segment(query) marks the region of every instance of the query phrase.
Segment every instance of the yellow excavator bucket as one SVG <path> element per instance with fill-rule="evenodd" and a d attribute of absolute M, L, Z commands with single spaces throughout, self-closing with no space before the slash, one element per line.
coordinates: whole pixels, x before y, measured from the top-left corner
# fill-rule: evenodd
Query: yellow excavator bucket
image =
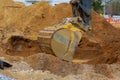
<path fill-rule="evenodd" d="M 68 61 L 72 61 L 74 53 L 75 50 L 78 45 L 80 40 L 81 40 L 82 36 L 82 31 L 75 27 L 70 23 L 69 23 L 56 27 L 49 27 L 44 29 L 40 31 L 38 38 L 39 43 L 41 51 L 44 52 L 55 55 L 56 56 L 61 59 Z"/>

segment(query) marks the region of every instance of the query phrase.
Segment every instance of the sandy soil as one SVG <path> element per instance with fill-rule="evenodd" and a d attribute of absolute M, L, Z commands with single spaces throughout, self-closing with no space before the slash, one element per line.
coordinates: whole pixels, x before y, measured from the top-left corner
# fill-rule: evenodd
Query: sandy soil
<path fill-rule="evenodd" d="M 113 23 L 112 25 L 116 28 L 120 29 L 120 23 Z"/>
<path fill-rule="evenodd" d="M 92 19 L 92 23 L 93 29 L 90 31 L 84 34 L 82 40 L 76 50 L 74 56 L 73 62 L 68 62 L 61 60 L 58 58 L 54 56 L 49 54 L 43 53 L 40 51 L 37 39 L 38 31 L 46 27 L 54 25 L 60 23 L 64 18 L 72 16 L 71 7 L 69 4 L 65 3 L 59 4 L 55 6 L 54 7 L 45 2 L 38 3 L 27 7 L 21 3 L 15 3 L 10 0 L 0 0 L 0 12 L 1 10 L 0 17 L 0 57 L 3 58 L 13 64 L 13 67 L 9 68 L 7 68 L 4 70 L 0 70 L 0 73 L 15 79 L 18 80 L 92 80 L 119 80 L 120 70 L 120 35 L 119 37 L 120 30 L 114 27 L 101 17 L 95 12 L 93 10 Z"/>

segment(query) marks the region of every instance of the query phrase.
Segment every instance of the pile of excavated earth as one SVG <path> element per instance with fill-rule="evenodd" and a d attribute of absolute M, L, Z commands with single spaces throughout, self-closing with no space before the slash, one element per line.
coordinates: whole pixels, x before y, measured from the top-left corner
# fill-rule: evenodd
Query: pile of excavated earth
<path fill-rule="evenodd" d="M 50 54 L 43 53 L 40 51 L 37 39 L 38 34 L 39 30 L 43 29 L 43 28 L 58 24 L 65 18 L 70 17 L 72 16 L 72 12 L 71 7 L 69 4 L 65 3 L 57 4 L 59 5 L 52 6 L 46 2 L 42 2 L 34 4 L 30 6 L 25 6 L 24 4 L 20 3 L 16 3 L 11 0 L 0 0 L 0 58 L 9 62 L 14 66 L 10 68 L 5 68 L 4 70 L 0 70 L 0 74 L 5 75 L 11 78 L 18 80 L 92 80 L 118 80 L 120 79 L 119 74 L 120 76 L 120 39 L 119 32 L 120 34 L 120 29 L 115 28 L 95 12 L 93 10 L 92 15 L 92 23 L 93 29 L 90 31 L 84 34 L 82 39 L 80 43 L 75 52 L 73 62 L 67 62 L 60 59 Z"/>
<path fill-rule="evenodd" d="M 120 22 L 118 23 L 112 23 L 113 26 L 120 29 Z"/>

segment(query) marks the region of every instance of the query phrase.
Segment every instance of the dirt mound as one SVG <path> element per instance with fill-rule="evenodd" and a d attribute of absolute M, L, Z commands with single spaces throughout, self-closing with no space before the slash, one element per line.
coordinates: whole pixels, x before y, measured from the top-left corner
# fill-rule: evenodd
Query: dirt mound
<path fill-rule="evenodd" d="M 107 22 L 97 14 L 98 13 L 93 12 L 93 17 L 92 21 L 93 25 L 93 29 L 92 31 L 87 33 L 87 35 L 89 39 L 89 40 L 93 39 L 97 41 L 99 43 L 103 50 L 104 54 L 100 56 L 95 59 L 94 58 L 91 62 L 90 60 L 90 63 L 96 63 L 94 64 L 101 63 L 111 63 L 109 64 L 114 63 L 118 63 L 120 59 L 120 50 L 119 52 L 120 48 L 120 43 L 119 39 L 120 41 L 120 35 L 119 37 L 120 30 L 115 28 L 110 24 Z"/>
<path fill-rule="evenodd" d="M 120 29 L 120 23 L 112 23 L 112 25 L 116 28 Z"/>
<path fill-rule="evenodd" d="M 74 55 L 74 59 L 75 61 L 78 60 L 83 60 L 79 62 L 86 62 L 99 56 L 103 54 L 104 53 L 102 48 L 99 43 L 98 44 L 95 40 L 91 41 L 90 42 L 89 38 L 83 37 L 79 45 L 76 50 Z"/>
<path fill-rule="evenodd" d="M 120 30 L 115 28 L 110 24 L 103 18 L 97 14 L 97 13 L 93 11 L 92 16 L 92 22 L 93 30 L 89 32 L 88 32 L 84 35 L 85 39 L 84 37 L 81 43 L 80 41 L 80 44 L 77 50 L 76 51 L 76 58 L 78 55 L 82 58 L 79 59 L 84 58 L 86 61 L 87 59 L 87 61 L 85 62 L 94 64 L 103 63 L 118 63 L 120 59 L 119 60 L 120 53 L 119 48 L 120 50 L 120 44 L 119 39 L 120 41 L 120 35 L 119 37 Z M 88 57 L 90 57 L 89 59 L 88 59 Z M 84 49 L 84 53 L 83 51 Z M 90 59 L 91 58 L 92 58 L 91 60 Z M 88 60 L 90 60 L 89 62 Z"/>
<path fill-rule="evenodd" d="M 60 23 L 63 19 L 63 18 L 70 17 L 72 16 L 72 12 L 71 7 L 69 4 L 65 3 L 59 4 L 55 6 L 51 6 L 51 5 L 45 2 L 37 3 L 33 5 L 27 7 L 19 3 L 20 4 L 13 3 L 15 2 L 10 1 L 9 4 L 4 2 L 4 3 L 1 5 L 6 7 L 3 8 L 4 7 L 0 7 L 4 10 L 3 13 L 0 13 L 2 16 L 0 20 L 2 23 L 0 24 L 1 36 L 2 42 L 7 42 L 8 38 L 9 38 L 14 34 L 16 34 L 20 36 L 24 36 L 24 38 L 31 40 L 37 40 L 37 37 L 39 30 L 45 27 Z M 83 60 L 83 63 L 85 59 L 85 62 L 90 61 L 87 63 L 94 63 L 92 64 L 103 63 L 115 63 L 119 62 L 119 56 L 120 50 L 119 52 L 120 47 L 119 42 L 120 38 L 119 36 L 120 30 L 119 30 L 115 28 L 110 24 L 106 22 L 103 18 L 93 11 L 92 16 L 92 20 L 93 30 L 85 34 L 83 40 L 81 41 L 79 46 L 76 51 L 74 58 L 75 59 Z M 23 46 L 27 45 L 32 44 L 31 41 L 29 42 L 28 43 L 23 40 L 24 41 L 19 41 L 15 43 L 17 44 L 22 42 L 25 45 Z M 37 46 L 36 42 L 31 46 L 34 46 L 35 49 L 33 50 L 39 51 Z M 25 51 L 26 54 L 29 49 L 30 51 L 31 52 L 30 48 L 27 47 Z M 12 53 L 16 56 L 18 52 L 14 54 L 11 50 L 11 53 L 10 52 L 6 54 L 11 54 Z M 9 5 L 14 7 L 7 7 L 6 6 L 10 6 Z M 32 54 L 37 53 L 35 52 L 31 53 L 30 54 Z M 21 53 L 23 55 L 24 53 L 25 52 Z M 19 7 L 15 7 L 16 6 L 20 6 Z M 36 46 L 33 45 L 35 44 Z M 113 46 L 114 44 L 114 48 Z M 12 35 L 9 35 L 10 34 Z M 104 60 L 101 60 L 102 59 Z"/>
<path fill-rule="evenodd" d="M 28 65 L 21 63 L 18 65 L 22 67 L 20 67 L 15 70 L 11 71 L 11 69 L 5 72 L 0 70 L 0 73 L 4 73 L 12 76 L 16 78 L 30 77 L 31 76 L 35 78 L 36 80 L 36 74 L 38 78 L 38 76 L 40 71 L 36 70 L 41 70 L 45 71 L 47 70 L 57 75 L 64 76 L 68 75 L 77 74 L 83 75 L 83 77 L 81 76 L 77 76 L 80 78 L 76 78 L 79 79 L 81 78 L 85 80 L 89 80 L 93 79 L 93 77 L 97 80 L 98 80 L 98 77 L 101 77 L 101 80 L 105 79 L 106 80 L 110 80 L 110 78 L 118 77 L 118 80 L 119 80 L 120 69 L 119 65 L 115 65 L 99 64 L 102 63 L 119 63 L 120 61 L 120 44 L 119 39 L 120 41 L 120 35 L 119 37 L 120 30 L 117 29 L 108 23 L 101 17 L 96 13 L 93 10 L 92 18 L 93 30 L 86 33 L 85 33 L 83 38 L 76 50 L 73 63 L 68 62 L 61 60 L 56 57 L 52 55 L 43 53 L 39 53 L 40 48 L 39 50 L 37 39 L 38 31 L 43 28 L 49 26 L 60 23 L 63 19 L 64 18 L 73 16 L 72 15 L 71 5 L 65 3 L 59 4 L 55 6 L 51 6 L 51 5 L 45 2 L 38 3 L 27 7 L 20 3 L 17 3 L 17 4 L 10 0 L 0 0 L 0 11 L 1 9 L 0 18 L 0 44 L 1 42 L 0 51 L 0 56 L 11 62 L 11 63 L 24 61 L 28 63 L 30 65 Z M 21 68 L 24 69 L 24 67 L 33 68 L 33 71 L 22 71 L 14 72 L 18 69 Z M 80 64 L 82 63 L 93 64 L 98 64 L 96 65 L 92 65 Z M 28 76 L 23 75 L 23 73 L 26 74 L 27 72 Z M 24 65 L 26 66 L 21 66 Z M 28 73 L 31 72 L 30 74 Z M 47 76 L 46 74 L 45 77 Z M 18 77 L 21 76 L 23 77 Z"/>
<path fill-rule="evenodd" d="M 60 23 L 63 19 L 64 18 L 65 18 L 71 15 L 72 14 L 71 9 L 69 4 L 65 3 L 60 4 L 55 6 L 54 7 L 49 4 L 46 2 L 37 3 L 34 5 L 29 6 L 27 7 L 19 5 L 15 5 L 16 3 L 13 4 L 10 0 L 10 2 L 11 6 L 7 6 L 6 5 L 8 5 L 7 2 L 5 6 L 5 7 L 1 9 L 3 10 L 1 14 L 0 12 L 1 18 L 1 23 L 0 25 L 3 29 L 3 27 L 7 28 L 5 27 L 12 27 L 17 29 L 23 32 L 24 36 L 28 37 L 30 39 L 36 40 L 37 38 L 38 31 L 43 28 L 49 26 Z M 64 6 L 66 7 L 63 7 Z M 68 10 L 69 9 L 71 10 Z"/>
<path fill-rule="evenodd" d="M 57 58 L 54 56 L 49 54 L 39 53 L 40 54 L 33 55 L 26 58 L 25 60 L 29 65 L 30 63 L 30 65 L 33 69 L 38 70 L 49 71 L 57 75 L 64 76 L 66 76 L 72 74 L 77 74 L 75 75 L 86 73 L 86 72 L 89 73 L 89 72 L 92 73 L 96 73 L 104 75 L 109 78 L 114 78 L 115 76 L 114 72 L 113 72 L 112 68 L 115 68 L 110 66 L 110 65 L 103 64 L 99 65 L 101 64 L 94 65 L 78 64 L 67 62 Z"/>
<path fill-rule="evenodd" d="M 103 18 L 97 14 L 97 13 L 93 11 L 92 16 L 92 22 L 93 30 L 90 31 L 85 34 L 83 39 L 80 43 L 80 44 L 76 51 L 74 58 L 76 59 L 80 59 L 79 63 L 80 62 L 92 64 L 91 63 L 93 64 L 106 63 L 112 64 L 110 63 L 118 63 L 120 60 L 120 44 L 119 39 L 120 41 L 120 35 L 119 37 L 120 30 L 115 28 L 110 24 Z M 82 62 L 81 60 L 82 58 Z"/>
<path fill-rule="evenodd" d="M 59 59 L 56 57 L 52 55 L 43 53 L 39 53 L 39 54 L 34 55 L 26 58 L 26 62 L 28 62 L 31 66 L 33 69 L 37 70 L 41 70 L 46 71 L 47 70 L 55 74 L 65 76 L 71 73 L 72 63 L 67 62 L 65 61 L 61 61 L 63 60 Z"/>
<path fill-rule="evenodd" d="M 0 0 L 0 13 L 1 11 L 0 16 L 0 28 L 7 27 L 11 27 L 15 25 L 11 25 L 11 22 L 15 16 L 17 18 L 18 15 L 15 13 L 19 13 L 20 9 L 25 6 L 24 4 L 20 3 L 16 2 L 18 3 L 15 3 L 11 0 Z"/>

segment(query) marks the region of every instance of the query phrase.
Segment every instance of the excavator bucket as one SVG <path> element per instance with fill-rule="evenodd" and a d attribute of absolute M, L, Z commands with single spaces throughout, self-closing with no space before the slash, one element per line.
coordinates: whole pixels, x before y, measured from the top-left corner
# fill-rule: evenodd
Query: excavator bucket
<path fill-rule="evenodd" d="M 38 39 L 41 51 L 47 53 L 52 54 L 56 56 L 61 59 L 68 61 L 72 61 L 74 53 L 74 52 L 76 48 L 79 43 L 79 40 L 80 42 L 82 36 L 82 32 L 78 29 L 73 26 L 72 24 L 68 23 L 69 24 L 65 24 L 57 27 L 49 27 L 44 29 L 39 32 L 39 34 Z"/>

